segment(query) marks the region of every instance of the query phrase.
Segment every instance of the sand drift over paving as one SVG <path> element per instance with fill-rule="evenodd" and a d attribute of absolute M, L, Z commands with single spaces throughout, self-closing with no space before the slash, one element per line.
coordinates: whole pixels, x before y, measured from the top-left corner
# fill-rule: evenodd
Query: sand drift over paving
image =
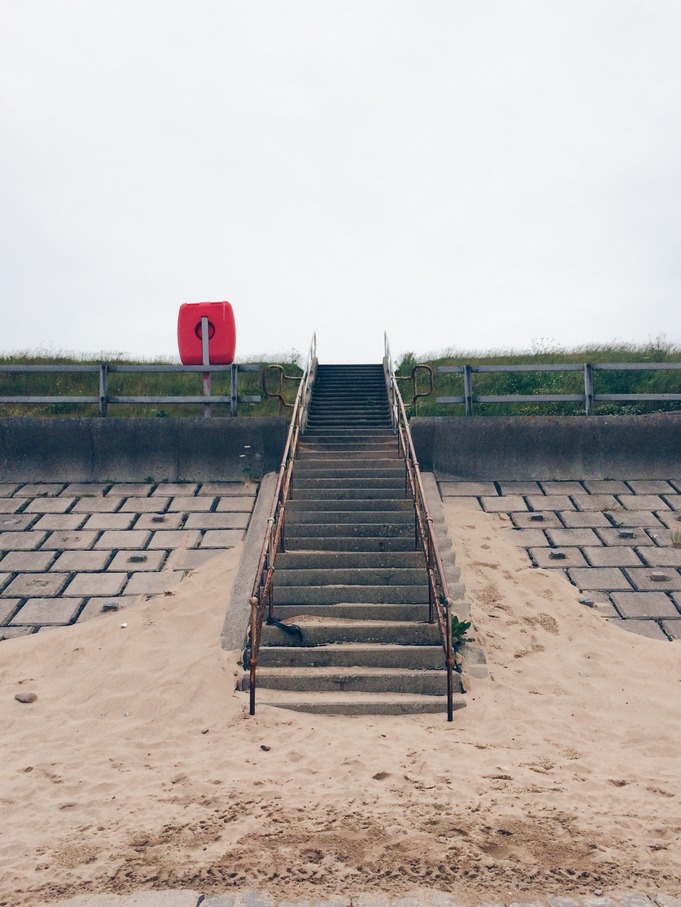
<path fill-rule="evenodd" d="M 139 601 L 121 614 L 105 614 L 86 623 L 3 642 L 0 690 L 3 757 L 0 761 L 0 906 L 33 907 L 80 893 L 174 887 L 221 893 L 233 886 L 258 888 L 288 899 L 378 890 L 393 894 L 425 888 L 453 892 L 462 904 L 528 899 L 532 896 L 681 890 L 680 815 L 681 781 L 681 646 L 624 633 L 578 602 L 579 592 L 558 572 L 533 568 L 498 515 L 469 511 L 445 501 L 445 513 L 471 603 L 476 638 L 486 649 L 491 678 L 474 682 L 467 705 L 449 726 L 443 715 L 405 717 L 317 716 L 262 707 L 254 719 L 245 718 L 246 700 L 234 690 L 237 654 L 220 650 L 220 632 L 240 549 L 228 550 L 187 576 L 172 594 Z M 18 692 L 34 692 L 38 699 L 29 705 L 15 701 Z"/>

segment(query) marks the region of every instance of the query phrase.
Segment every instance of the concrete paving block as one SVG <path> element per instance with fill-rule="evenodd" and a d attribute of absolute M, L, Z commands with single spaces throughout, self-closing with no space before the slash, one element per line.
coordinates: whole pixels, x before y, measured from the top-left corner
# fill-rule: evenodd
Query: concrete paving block
<path fill-rule="evenodd" d="M 492 513 L 505 512 L 518 512 L 527 511 L 527 505 L 525 499 L 518 495 L 509 495 L 505 496 L 498 496 L 494 497 L 490 496 L 481 497 L 480 502 L 484 511 Z"/>
<path fill-rule="evenodd" d="M 190 529 L 200 529 L 204 530 L 215 529 L 247 529 L 250 513 L 190 513 L 185 523 L 185 528 Z"/>
<path fill-rule="evenodd" d="M 654 896 L 654 900 L 659 907 L 681 907 L 681 899 L 660 893 L 658 893 Z"/>
<path fill-rule="evenodd" d="M 584 900 L 584 907 L 617 907 L 614 903 L 610 898 L 604 897 L 589 897 Z"/>
<path fill-rule="evenodd" d="M 151 532 L 147 530 L 136 530 L 108 530 L 104 531 L 96 543 L 95 548 L 122 549 L 144 548 L 151 537 Z"/>
<path fill-rule="evenodd" d="M 547 898 L 548 907 L 581 907 L 573 898 L 551 896 Z"/>
<path fill-rule="evenodd" d="M 0 483 L 0 496 L 5 497 L 10 497 L 21 487 L 17 484 L 11 483 Z"/>
<path fill-rule="evenodd" d="M 198 484 L 194 483 L 159 483 L 151 494 L 156 497 L 163 496 L 186 495 L 195 495 L 198 489 Z"/>
<path fill-rule="evenodd" d="M 568 568 L 568 574 L 573 583 L 581 590 L 587 591 L 598 590 L 612 591 L 617 590 L 632 590 L 631 585 L 621 570 L 616 568 L 588 568 Z"/>
<path fill-rule="evenodd" d="M 168 559 L 167 565 L 169 569 L 178 570 L 194 570 L 202 566 L 220 554 L 220 549 L 212 548 L 207 549 L 179 549 L 171 552 Z"/>
<path fill-rule="evenodd" d="M 591 567 L 612 567 L 641 566 L 642 562 L 635 549 L 630 546 L 615 546 L 611 547 L 601 546 L 596 547 L 586 547 L 582 548 L 583 553 Z"/>
<path fill-rule="evenodd" d="M 655 592 L 613 592 L 611 598 L 620 614 L 626 618 L 674 618 L 681 617 L 681 613 L 675 606 L 671 598 L 661 591 Z"/>
<path fill-rule="evenodd" d="M 670 529 L 676 530 L 677 532 L 681 532 L 681 513 L 675 511 L 673 512 L 660 512 L 656 513 L 657 518 L 663 525 Z"/>
<path fill-rule="evenodd" d="M 30 598 L 19 610 L 11 622 L 11 626 L 44 625 L 52 626 L 69 624 L 81 607 L 83 599 L 74 597 L 63 597 L 59 598 Z"/>
<path fill-rule="evenodd" d="M 148 545 L 146 550 L 155 549 L 194 548 L 199 544 L 201 538 L 201 534 L 199 530 L 195 530 L 189 531 L 184 529 L 182 530 L 162 530 L 154 532 Z"/>
<path fill-rule="evenodd" d="M 556 548 L 540 547 L 538 548 L 531 548 L 530 553 L 532 558 L 540 568 L 560 568 L 565 569 L 569 567 L 584 567 L 588 566 L 587 562 L 579 548 Z"/>
<path fill-rule="evenodd" d="M 50 497 L 58 495 L 65 487 L 64 483 L 32 483 L 21 486 L 15 493 L 15 496 L 24 498 L 44 497 Z"/>
<path fill-rule="evenodd" d="M 674 640 L 681 640 L 681 611 L 678 619 L 661 620 L 661 625 L 665 632 Z"/>
<path fill-rule="evenodd" d="M 142 552 L 134 550 L 132 551 L 119 551 L 108 566 L 108 570 L 115 571 L 132 572 L 157 571 L 161 569 L 167 553 L 163 550 L 146 550 Z"/>
<path fill-rule="evenodd" d="M 600 541 L 594 530 L 589 528 L 576 528 L 572 529 L 564 528 L 547 528 L 547 535 L 552 545 L 559 548 L 566 547 L 598 546 Z"/>
<path fill-rule="evenodd" d="M 442 497 L 457 496 L 471 497 L 488 496 L 499 496 L 494 482 L 472 482 L 468 481 L 454 482 L 445 481 L 439 483 L 440 493 Z"/>
<path fill-rule="evenodd" d="M 201 902 L 201 907 L 236 907 L 236 895 L 219 895 L 217 896 L 209 896 Z"/>
<path fill-rule="evenodd" d="M 69 551 L 64 551 L 58 555 L 51 569 L 54 571 L 71 572 L 82 572 L 100 571 L 104 569 L 111 557 L 111 551 L 74 550 Z"/>
<path fill-rule="evenodd" d="M 656 568 L 643 568 L 624 568 L 625 573 L 635 589 L 639 591 L 676 591 L 681 590 L 681 573 L 672 567 Z"/>
<path fill-rule="evenodd" d="M 511 495 L 542 494 L 542 490 L 538 482 L 532 481 L 505 481 L 499 482 L 502 495 L 506 496 Z"/>
<path fill-rule="evenodd" d="M 629 511 L 660 511 L 668 509 L 668 506 L 659 495 L 652 495 L 648 494 L 644 495 L 629 495 L 621 494 L 617 496 L 618 501 L 623 508 Z"/>
<path fill-rule="evenodd" d="M 0 590 L 5 586 L 11 577 L 13 573 L 5 572 L 0 572 Z"/>
<path fill-rule="evenodd" d="M 106 494 L 116 497 L 126 497 L 131 496 L 144 497 L 149 495 L 154 485 L 151 483 L 114 483 Z"/>
<path fill-rule="evenodd" d="M 2 590 L 2 595 L 15 596 L 23 598 L 34 597 L 45 598 L 60 595 L 70 577 L 65 573 L 33 573 L 20 573 Z"/>
<path fill-rule="evenodd" d="M 33 513 L 15 513 L 11 514 L 0 514 L 0 531 L 23 531 L 29 528 L 36 528 L 36 523 L 43 518 L 39 514 Z"/>
<path fill-rule="evenodd" d="M 641 546 L 636 549 L 637 553 L 642 559 L 644 564 L 653 567 L 681 567 L 681 548 L 669 547 Z M 0 567 L 4 566 L 0 561 Z"/>
<path fill-rule="evenodd" d="M 4 570 L 10 573 L 42 573 L 43 570 L 48 570 L 55 557 L 54 551 L 8 551 L 6 555 L 0 561 L 0 570 Z"/>
<path fill-rule="evenodd" d="M 521 547 L 531 548 L 548 546 L 549 542 L 543 530 L 539 529 L 521 529 L 514 527 L 509 530 L 508 537 L 514 545 Z"/>
<path fill-rule="evenodd" d="M 213 548 L 232 548 L 238 545 L 244 537 L 244 531 L 240 530 L 210 530 L 205 532 L 200 542 L 200 549 Z"/>
<path fill-rule="evenodd" d="M 620 907 L 656 907 L 648 897 L 647 895 L 638 893 L 623 894 L 620 899 Z"/>
<path fill-rule="evenodd" d="M 22 599 L 17 598 L 13 599 L 6 599 L 0 600 L 0 625 L 7 624 L 14 613 L 21 600 Z"/>
<path fill-rule="evenodd" d="M 136 515 L 132 513 L 108 512 L 89 514 L 91 515 L 87 516 L 83 528 L 91 530 L 126 530 L 131 528 L 135 523 Z"/>
<path fill-rule="evenodd" d="M 72 497 L 56 498 L 58 497 L 39 497 L 30 500 L 24 511 L 34 513 L 52 513 L 54 514 L 65 513 L 72 508 L 77 499 Z"/>
<path fill-rule="evenodd" d="M 81 529 L 77 531 L 53 531 L 43 543 L 42 549 L 79 549 L 83 550 L 92 548 L 99 533 L 97 531 Z"/>
<path fill-rule="evenodd" d="M 659 625 L 654 620 L 634 619 L 618 620 L 611 621 L 614 625 L 629 632 L 652 639 L 668 642 L 667 637 Z"/>
<path fill-rule="evenodd" d="M 184 520 L 184 514 L 180 512 L 172 513 L 142 513 L 137 518 L 135 524 L 135 529 L 148 529 L 153 531 L 160 530 L 176 530 L 180 528 Z"/>
<path fill-rule="evenodd" d="M 605 528 L 613 526 L 604 513 L 597 511 L 586 511 L 582 512 L 576 511 L 564 511 L 560 513 L 560 518 L 567 528 L 592 528 L 601 527 Z"/>
<path fill-rule="evenodd" d="M 663 499 L 670 508 L 678 513 L 681 512 L 681 494 L 666 494 Z"/>
<path fill-rule="evenodd" d="M 86 519 L 85 515 L 70 513 L 68 514 L 49 514 L 41 516 L 32 527 L 37 530 L 76 530 L 82 527 Z"/>
<path fill-rule="evenodd" d="M 101 497 L 80 497 L 73 508 L 74 512 L 85 513 L 106 513 L 115 512 L 119 510 L 125 499 L 121 497 L 108 495 Z"/>
<path fill-rule="evenodd" d="M 253 509 L 254 501 L 254 497 L 244 497 L 231 496 L 218 498 L 218 503 L 216 509 L 217 512 L 246 512 L 250 513 Z"/>
<path fill-rule="evenodd" d="M 172 512 L 207 512 L 211 510 L 216 499 L 212 496 L 180 496 L 182 495 L 171 498 L 168 510 Z"/>
<path fill-rule="evenodd" d="M 576 494 L 571 497 L 579 511 L 598 511 L 603 512 L 618 508 L 618 504 L 614 495 L 606 494 Z"/>
<path fill-rule="evenodd" d="M 601 480 L 585 479 L 581 482 L 590 494 L 619 494 L 621 493 L 626 494 L 630 493 L 630 489 L 624 481 L 620 480 L 607 479 Z"/>
<path fill-rule="evenodd" d="M 196 907 L 202 895 L 192 890 L 165 890 L 161 891 L 148 891 L 132 893 L 126 895 L 98 894 L 80 895 L 70 899 L 54 902 L 50 907 Z M 204 900 L 201 905 L 205 905 L 209 902 Z"/>
<path fill-rule="evenodd" d="M 24 506 L 25 500 L 21 499 L 0 497 L 0 513 L 14 513 Z"/>
<path fill-rule="evenodd" d="M 131 577 L 125 589 L 125 595 L 138 595 L 142 594 L 149 595 L 163 594 L 167 592 L 171 592 L 175 590 L 181 581 L 182 575 L 176 571 L 166 571 L 158 573 L 149 572 L 147 573 L 142 572 L 134 573 Z"/>
<path fill-rule="evenodd" d="M 255 497 L 259 487 L 257 483 L 229 482 L 207 482 L 200 485 L 200 493 L 209 495 L 222 496 L 230 495 Z"/>
<path fill-rule="evenodd" d="M 571 496 L 575 494 L 582 495 L 586 492 L 580 481 L 570 480 L 557 480 L 543 481 L 539 483 L 545 495 L 567 495 Z"/>
<path fill-rule="evenodd" d="M 596 532 L 600 540 L 607 546 L 637 546 L 643 544 L 648 544 L 649 537 L 642 528 L 622 527 L 624 528 L 597 528 Z"/>
<path fill-rule="evenodd" d="M 481 512 L 482 508 L 478 498 L 472 497 L 449 497 L 441 500 L 446 501 L 447 507 L 451 510 L 458 512 L 476 511 Z"/>
<path fill-rule="evenodd" d="M 113 616 L 132 604 L 134 599 L 121 596 L 104 596 L 100 597 L 90 597 L 85 606 L 78 615 L 77 624 L 93 618 L 105 615 Z M 109 611 L 107 606 L 117 605 L 116 611 Z"/>
<path fill-rule="evenodd" d="M 511 519 L 514 525 L 521 529 L 526 529 L 539 528 L 543 529 L 552 528 L 562 528 L 563 524 L 555 513 L 549 512 L 511 512 Z"/>
<path fill-rule="evenodd" d="M 656 495 L 660 494 L 675 493 L 673 486 L 666 480 L 659 479 L 657 480 L 628 480 L 627 484 L 636 495 L 644 495 L 651 494 Z"/>
<path fill-rule="evenodd" d="M 672 537 L 672 531 L 666 528 L 658 527 L 647 527 L 645 530 L 645 534 L 655 546 L 662 547 L 670 547 L 674 545 L 674 540 Z M 675 533 L 679 530 L 673 530 Z"/>
<path fill-rule="evenodd" d="M 24 636 L 31 635 L 34 633 L 34 627 L 30 626 L 25 627 L 6 627 L 0 628 L 0 640 L 7 640 Z"/>
<path fill-rule="evenodd" d="M 66 591 L 69 595 L 92 596 L 117 596 L 123 591 L 128 579 L 127 573 L 89 573 L 83 572 L 75 575 L 69 584 Z"/>
<path fill-rule="evenodd" d="M 529 495 L 526 499 L 531 510 L 536 511 L 569 511 L 575 509 L 574 505 L 571 500 L 567 495 Z"/>
<path fill-rule="evenodd" d="M 630 511 L 621 510 L 609 512 L 611 520 L 616 527 L 632 528 L 633 527 L 654 527 L 662 525 L 660 521 L 652 511 Z"/>
<path fill-rule="evenodd" d="M 167 507 L 171 499 L 171 497 L 133 497 L 125 499 L 121 508 L 121 512 L 146 513 L 162 513 Z"/>
<path fill-rule="evenodd" d="M 111 483 L 86 483 L 69 483 L 63 490 L 61 494 L 69 496 L 69 495 L 78 497 L 83 496 L 99 496 L 104 494 L 109 488 Z"/>
<path fill-rule="evenodd" d="M 669 595 L 674 602 L 680 612 L 681 612 L 681 593 L 673 592 Z"/>
<path fill-rule="evenodd" d="M 0 534 L 0 550 L 6 551 L 17 550 L 35 550 L 47 538 L 48 532 L 29 531 L 2 531 Z"/>

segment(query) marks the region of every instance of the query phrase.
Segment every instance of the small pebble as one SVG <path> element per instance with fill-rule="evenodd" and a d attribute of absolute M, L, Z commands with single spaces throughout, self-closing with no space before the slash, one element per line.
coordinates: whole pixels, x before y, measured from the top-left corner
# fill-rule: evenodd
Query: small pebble
<path fill-rule="evenodd" d="M 209 728 L 205 728 L 200 732 L 204 735 L 205 735 L 209 733 Z"/>
<path fill-rule="evenodd" d="M 267 752 L 271 750 L 271 746 L 263 744 L 260 746 L 261 750 L 262 750 Z"/>
<path fill-rule="evenodd" d="M 122 629 L 123 628 L 127 628 L 129 623 L 125 622 L 120 625 Z"/>
<path fill-rule="evenodd" d="M 658 582 L 664 582 L 669 580 L 669 576 L 665 573 L 658 571 L 653 571 L 650 575 L 650 580 Z"/>
<path fill-rule="evenodd" d="M 15 694 L 15 700 L 21 703 L 28 704 L 35 702 L 38 698 L 36 694 L 32 692 L 22 693 Z"/>

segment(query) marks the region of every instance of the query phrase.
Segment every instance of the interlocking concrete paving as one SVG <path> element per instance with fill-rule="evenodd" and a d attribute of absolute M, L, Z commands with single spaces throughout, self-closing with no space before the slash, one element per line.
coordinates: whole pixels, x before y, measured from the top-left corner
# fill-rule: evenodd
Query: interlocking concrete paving
<path fill-rule="evenodd" d="M 54 483 L 0 484 L 0 640 L 82 621 L 102 613 L 102 609 L 119 608 L 131 603 L 137 595 L 157 595 L 173 591 L 184 575 L 242 540 L 249 521 L 258 487 L 253 483 Z"/>
<path fill-rule="evenodd" d="M 681 480 L 661 478 L 656 480 L 513 481 L 481 482 L 443 480 L 439 484 L 441 496 L 467 509 L 474 508 L 497 514 L 507 514 L 514 544 L 525 549 L 532 565 L 538 568 L 560 570 L 604 616 L 630 631 L 661 640 L 681 639 Z"/>

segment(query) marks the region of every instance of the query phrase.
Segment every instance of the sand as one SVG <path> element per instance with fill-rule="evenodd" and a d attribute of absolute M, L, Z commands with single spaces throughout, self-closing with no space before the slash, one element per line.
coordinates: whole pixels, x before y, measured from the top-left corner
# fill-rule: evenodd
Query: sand
<path fill-rule="evenodd" d="M 453 892 L 463 905 L 545 895 L 615 895 L 632 890 L 679 895 L 681 884 L 681 646 L 627 634 L 579 603 L 576 589 L 554 572 L 533 569 L 511 543 L 501 518 L 444 505 L 471 603 L 476 638 L 487 651 L 491 677 L 473 682 L 467 705 L 449 725 L 443 715 L 381 718 L 314 716 L 263 707 L 249 719 L 243 694 L 234 693 L 237 654 L 220 650 L 219 635 L 240 550 L 228 551 L 186 578 L 176 592 L 85 623 L 0 643 L 0 905 L 41 905 L 83 893 L 174 887 L 221 893 L 235 886 L 258 888 L 285 899 L 381 891 L 395 895 L 425 888 Z M 34 704 L 19 704 L 17 692 L 36 692 Z"/>

